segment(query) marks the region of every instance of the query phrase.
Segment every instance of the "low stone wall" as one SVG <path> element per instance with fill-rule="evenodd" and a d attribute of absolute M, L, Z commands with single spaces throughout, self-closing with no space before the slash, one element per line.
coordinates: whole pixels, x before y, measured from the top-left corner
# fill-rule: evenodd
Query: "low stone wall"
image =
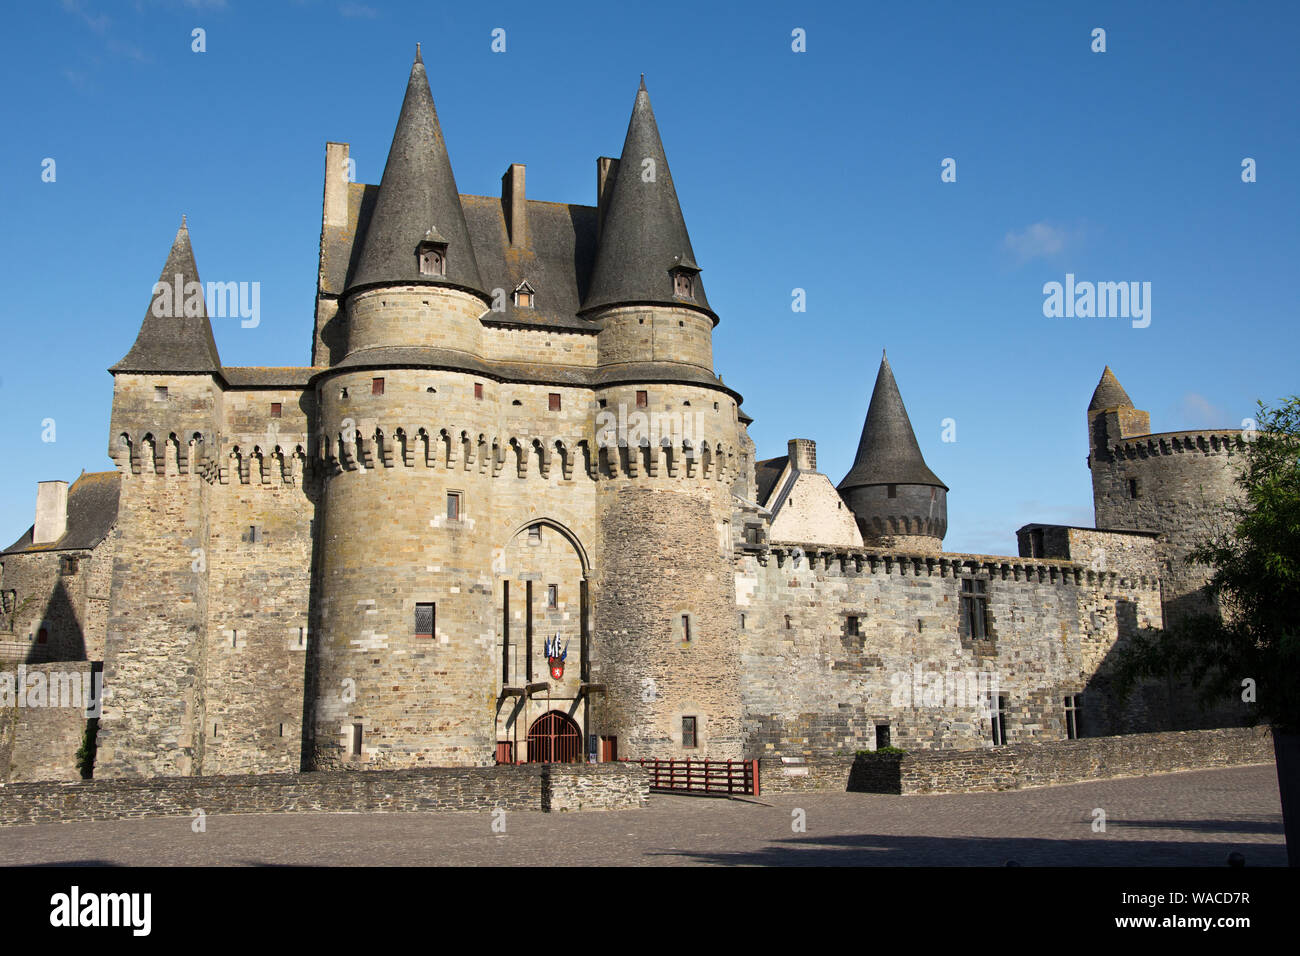
<path fill-rule="evenodd" d="M 1268 726 L 1114 736 L 1043 742 L 973 750 L 914 751 L 903 756 L 838 756 L 786 758 L 784 762 L 767 757 L 761 764 L 761 790 L 764 794 L 824 790 L 902 794 L 951 793 L 1006 790 L 1238 765 L 1273 763 L 1274 755 L 1271 733 Z"/>
<path fill-rule="evenodd" d="M 55 784 L 23 783 L 0 786 L 0 825 L 193 815 L 196 809 L 208 814 L 307 812 L 383 812 L 529 810 L 551 811 L 636 808 L 645 805 L 649 791 L 649 773 L 639 766 L 622 764 L 531 765 L 496 767 L 162 778 L 147 780 L 105 780 Z"/>
<path fill-rule="evenodd" d="M 938 793 L 1003 790 L 1238 765 L 1273 763 L 1274 755 L 1271 730 L 1267 726 L 1129 735 L 1017 745 L 966 752 L 936 752 L 909 754 L 899 762 L 901 793 Z"/>

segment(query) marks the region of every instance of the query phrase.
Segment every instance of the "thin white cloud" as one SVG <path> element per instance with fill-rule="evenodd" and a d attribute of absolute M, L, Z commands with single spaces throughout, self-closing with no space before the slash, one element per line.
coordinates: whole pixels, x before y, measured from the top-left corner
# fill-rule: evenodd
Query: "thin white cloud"
<path fill-rule="evenodd" d="M 1021 264 L 1036 258 L 1048 259 L 1060 255 L 1072 243 L 1072 236 L 1065 230 L 1044 221 L 1033 224 L 1020 231 L 1008 232 L 1002 242 L 1002 247 L 1016 257 Z"/>
<path fill-rule="evenodd" d="M 1239 427 L 1242 419 L 1233 417 L 1228 411 L 1214 404 L 1201 394 L 1194 392 L 1187 392 L 1181 398 L 1178 407 L 1179 414 L 1192 428 L 1206 428 Z"/>

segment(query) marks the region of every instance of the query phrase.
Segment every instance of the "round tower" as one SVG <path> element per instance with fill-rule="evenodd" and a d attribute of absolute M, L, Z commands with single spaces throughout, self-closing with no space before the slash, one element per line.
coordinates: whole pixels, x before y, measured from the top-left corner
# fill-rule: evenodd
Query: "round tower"
<path fill-rule="evenodd" d="M 920 551 L 940 552 L 947 527 L 946 487 L 925 463 L 887 358 L 883 355 L 853 466 L 837 488 L 855 515 L 865 546 Z"/>
<path fill-rule="evenodd" d="M 491 589 L 465 586 L 490 571 L 492 542 L 474 532 L 475 517 L 487 514 L 492 475 L 479 435 L 492 434 L 482 393 L 480 316 L 489 308 L 422 61 L 417 54 L 375 204 L 343 297 L 346 356 L 314 380 L 318 393 L 320 450 L 326 465 L 316 584 L 318 613 L 310 670 L 314 708 L 312 762 L 318 769 L 490 763 L 494 745 L 493 705 L 495 694 L 493 656 L 483 634 L 491 629 Z"/>
<path fill-rule="evenodd" d="M 740 758 L 742 742 L 737 619 L 731 558 L 731 490 L 742 449 L 737 396 L 713 372 L 711 335 L 718 318 L 709 307 L 646 89 L 641 83 L 617 168 L 609 171 L 602 190 L 602 222 L 591 284 L 582 308 L 585 318 L 599 324 L 595 432 L 598 454 L 596 516 L 598 553 L 593 593 L 592 680 L 605 691 L 592 700 L 592 731 L 616 739 L 619 756 Z"/>
<path fill-rule="evenodd" d="M 1221 523 L 1230 501 L 1240 493 L 1236 483 L 1246 439 L 1237 429 L 1199 430 L 1151 434 L 1149 413 L 1137 408 L 1107 365 L 1091 400 L 1087 412 L 1090 444 L 1089 465 L 1092 479 L 1096 528 L 1161 532 L 1156 548 L 1161 562 L 1162 603 L 1166 626 L 1195 615 L 1217 610 L 1205 588 L 1212 570 L 1186 562 L 1186 556 L 1208 531 Z"/>

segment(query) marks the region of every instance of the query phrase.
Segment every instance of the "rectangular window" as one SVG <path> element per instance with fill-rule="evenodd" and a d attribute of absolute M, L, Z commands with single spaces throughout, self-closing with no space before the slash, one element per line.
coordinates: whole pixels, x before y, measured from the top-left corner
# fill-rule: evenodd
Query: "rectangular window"
<path fill-rule="evenodd" d="M 887 497 L 892 499 L 897 497 L 897 484 L 887 484 Z"/>
<path fill-rule="evenodd" d="M 849 636 L 861 636 L 860 621 L 859 616 L 855 615 L 849 615 L 846 620 L 846 631 Z"/>
<path fill-rule="evenodd" d="M 1006 726 L 1007 698 L 1000 695 L 997 699 L 997 710 L 992 719 L 992 741 L 995 746 L 1001 746 L 1007 744 Z"/>
<path fill-rule="evenodd" d="M 541 525 L 534 525 L 529 527 L 529 540 L 530 544 L 539 544 L 541 541 Z"/>
<path fill-rule="evenodd" d="M 636 393 L 636 407 L 641 408 L 648 407 L 648 392 L 643 390 L 638 390 Z"/>
<path fill-rule="evenodd" d="M 744 534 L 745 543 L 751 545 L 757 545 L 761 544 L 761 537 L 762 533 L 761 526 L 754 524 L 746 524 Z"/>
<path fill-rule="evenodd" d="M 553 610 L 558 608 L 558 586 L 554 584 L 547 585 L 547 608 Z"/>
<path fill-rule="evenodd" d="M 1081 695 L 1066 695 L 1064 701 L 1067 739 L 1078 739 L 1080 735 L 1080 723 Z"/>
<path fill-rule="evenodd" d="M 559 393 L 549 393 L 549 411 L 557 411 L 561 410 L 561 397 Z"/>
<path fill-rule="evenodd" d="M 38 630 L 36 642 L 38 644 L 46 644 L 48 641 L 48 631 L 46 627 L 42 627 Z"/>
<path fill-rule="evenodd" d="M 385 379 L 381 377 L 372 378 L 372 395 L 383 395 L 385 392 Z"/>
<path fill-rule="evenodd" d="M 685 748 L 693 748 L 697 747 L 696 717 L 692 716 L 686 716 L 682 718 L 682 746 Z"/>
<path fill-rule="evenodd" d="M 282 418 L 282 403 L 271 403 L 271 418 Z"/>
<path fill-rule="evenodd" d="M 987 605 L 986 582 L 981 579 L 963 578 L 962 583 L 961 610 L 961 624 L 963 637 L 974 640 L 984 640 L 988 638 L 989 631 L 987 617 Z"/>
<path fill-rule="evenodd" d="M 474 398 L 477 400 L 483 400 L 484 395 L 482 383 L 475 383 L 474 388 Z"/>
<path fill-rule="evenodd" d="M 1044 533 L 1042 529 L 1036 529 L 1031 531 L 1030 536 L 1030 557 L 1040 558 L 1045 557 L 1045 550 Z"/>
<path fill-rule="evenodd" d="M 1139 498 L 1139 488 L 1138 479 L 1134 478 L 1129 478 L 1128 482 L 1129 498 L 1134 499 Z"/>
<path fill-rule="evenodd" d="M 447 517 L 449 521 L 456 521 L 460 520 L 461 514 L 461 493 L 457 492 L 447 492 Z"/>
<path fill-rule="evenodd" d="M 415 637 L 431 638 L 434 636 L 435 622 L 435 603 L 417 603 L 415 607 Z"/>
<path fill-rule="evenodd" d="M 154 386 L 154 400 L 158 402 L 165 402 L 168 397 L 168 388 L 164 386 Z"/>
<path fill-rule="evenodd" d="M 890 746 L 890 728 L 888 723 L 883 724 L 877 724 L 875 728 L 875 733 L 876 749 L 880 750 Z"/>

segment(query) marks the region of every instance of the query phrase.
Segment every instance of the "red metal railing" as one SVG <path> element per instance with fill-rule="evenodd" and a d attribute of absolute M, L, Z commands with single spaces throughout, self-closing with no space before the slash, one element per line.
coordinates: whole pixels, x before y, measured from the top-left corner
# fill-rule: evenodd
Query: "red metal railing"
<path fill-rule="evenodd" d="M 738 761 L 728 760 L 625 759 L 625 762 L 637 763 L 651 771 L 651 791 L 697 794 L 724 795 L 759 795 L 759 760 Z"/>

